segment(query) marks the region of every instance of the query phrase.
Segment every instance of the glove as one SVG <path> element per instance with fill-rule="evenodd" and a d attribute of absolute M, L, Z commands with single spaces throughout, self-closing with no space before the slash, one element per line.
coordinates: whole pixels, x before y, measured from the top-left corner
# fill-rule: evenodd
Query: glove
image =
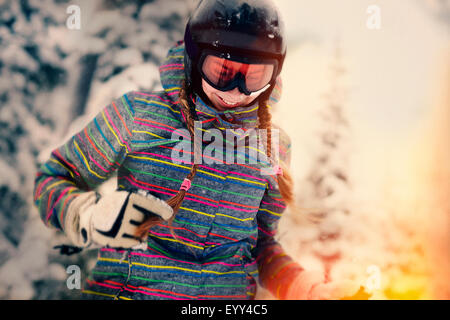
<path fill-rule="evenodd" d="M 350 280 L 342 279 L 344 280 L 337 280 L 326 283 L 321 283 L 313 287 L 310 293 L 309 299 L 314 300 L 342 300 L 348 297 L 355 296 L 361 287 L 354 282 Z"/>
<path fill-rule="evenodd" d="M 295 278 L 286 293 L 286 299 L 291 300 L 337 300 L 355 295 L 361 287 L 354 282 L 349 280 L 337 280 L 326 283 L 324 282 L 325 278 L 323 273 L 318 271 L 303 271 Z"/>
<path fill-rule="evenodd" d="M 155 197 L 140 190 L 137 194 L 126 191 L 115 191 L 102 197 L 97 202 L 97 193 L 94 191 L 87 192 L 80 195 L 71 202 L 68 208 L 64 229 L 68 237 L 76 246 L 88 248 L 99 247 L 145 249 L 147 248 L 146 238 L 139 238 L 134 235 L 139 225 L 149 216 L 155 215 L 163 220 L 167 220 L 171 218 L 173 214 L 172 208 L 165 202 Z"/>

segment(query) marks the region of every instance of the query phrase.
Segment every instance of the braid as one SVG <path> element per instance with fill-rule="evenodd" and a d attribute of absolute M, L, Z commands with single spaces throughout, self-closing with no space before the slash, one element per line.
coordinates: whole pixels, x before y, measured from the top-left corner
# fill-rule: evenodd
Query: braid
<path fill-rule="evenodd" d="M 180 97 L 181 111 L 184 116 L 186 120 L 187 127 L 190 133 L 192 141 L 194 141 L 194 131 L 195 125 L 193 116 L 189 106 L 188 99 L 186 83 L 184 81 L 182 87 L 180 91 Z M 180 189 L 174 196 L 166 201 L 172 208 L 174 212 L 173 216 L 169 221 L 169 226 L 171 230 L 171 234 L 176 238 L 177 238 L 173 231 L 172 223 L 183 201 L 186 194 L 186 190 Z M 159 223 L 161 220 L 158 218 L 150 217 L 141 224 L 138 228 L 136 235 L 141 238 L 145 236 L 148 231 L 148 229 Z M 189 173 L 186 178 L 192 181 L 196 174 L 198 168 L 198 164 L 193 164 Z M 195 152 L 198 150 L 194 150 L 194 154 Z M 196 147 L 194 143 L 194 148 Z"/>
<path fill-rule="evenodd" d="M 270 159 L 271 158 L 272 152 L 272 129 L 271 131 L 272 126 L 271 119 L 272 121 L 272 116 L 269 110 L 269 108 L 266 100 L 261 103 L 262 102 L 260 102 L 258 110 L 258 114 L 259 124 L 258 128 L 261 129 L 265 129 L 267 133 L 267 144 L 266 149 L 267 155 Z"/>
<path fill-rule="evenodd" d="M 269 158 L 271 160 L 272 150 L 272 116 L 270 112 L 267 99 L 259 102 L 258 114 L 259 124 L 258 129 L 267 129 L 267 142 L 266 151 Z M 284 174 L 278 175 L 277 178 L 279 189 L 284 201 L 288 204 L 293 204 L 293 181 L 287 166 L 284 162 L 280 160 L 280 165 Z"/>
<path fill-rule="evenodd" d="M 182 106 L 181 112 L 182 112 L 186 119 L 186 123 L 193 142 L 194 140 L 194 130 L 195 126 L 194 119 L 191 112 L 187 99 L 186 90 L 186 86 L 184 82 L 182 88 L 180 92 L 180 102 Z M 182 203 L 186 192 L 185 190 L 181 190 L 173 197 L 166 201 L 174 209 L 175 215 Z M 191 170 L 186 179 L 192 180 L 196 174 L 198 168 L 198 164 L 192 164 Z M 194 143 L 194 148 L 198 147 Z M 194 155 L 197 150 L 194 149 Z"/>

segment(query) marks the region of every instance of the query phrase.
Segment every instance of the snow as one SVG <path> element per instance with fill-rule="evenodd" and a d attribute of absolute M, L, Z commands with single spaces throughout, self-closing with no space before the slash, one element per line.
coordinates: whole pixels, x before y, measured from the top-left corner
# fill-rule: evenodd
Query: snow
<path fill-rule="evenodd" d="M 141 54 L 140 51 L 134 48 L 125 48 L 127 49 L 120 50 L 116 55 L 115 59 L 113 60 L 115 65 L 122 67 L 125 67 L 134 65 L 142 63 L 143 59 Z"/>

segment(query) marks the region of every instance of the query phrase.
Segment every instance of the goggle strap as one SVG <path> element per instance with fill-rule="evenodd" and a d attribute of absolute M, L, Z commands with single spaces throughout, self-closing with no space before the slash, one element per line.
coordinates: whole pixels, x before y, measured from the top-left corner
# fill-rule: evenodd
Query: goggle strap
<path fill-rule="evenodd" d="M 249 96 L 251 97 L 259 94 L 267 90 L 271 85 L 269 82 L 266 86 L 259 90 L 254 92 L 251 92 Z"/>

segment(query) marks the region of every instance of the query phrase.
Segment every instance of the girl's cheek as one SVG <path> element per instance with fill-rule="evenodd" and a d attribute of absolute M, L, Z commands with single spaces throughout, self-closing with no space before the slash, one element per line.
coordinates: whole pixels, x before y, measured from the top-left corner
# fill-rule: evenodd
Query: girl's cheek
<path fill-rule="evenodd" d="M 211 101 L 213 100 L 213 96 L 211 88 L 212 90 L 213 88 L 208 85 L 207 84 L 205 80 L 202 80 L 202 88 L 205 94 Z"/>

